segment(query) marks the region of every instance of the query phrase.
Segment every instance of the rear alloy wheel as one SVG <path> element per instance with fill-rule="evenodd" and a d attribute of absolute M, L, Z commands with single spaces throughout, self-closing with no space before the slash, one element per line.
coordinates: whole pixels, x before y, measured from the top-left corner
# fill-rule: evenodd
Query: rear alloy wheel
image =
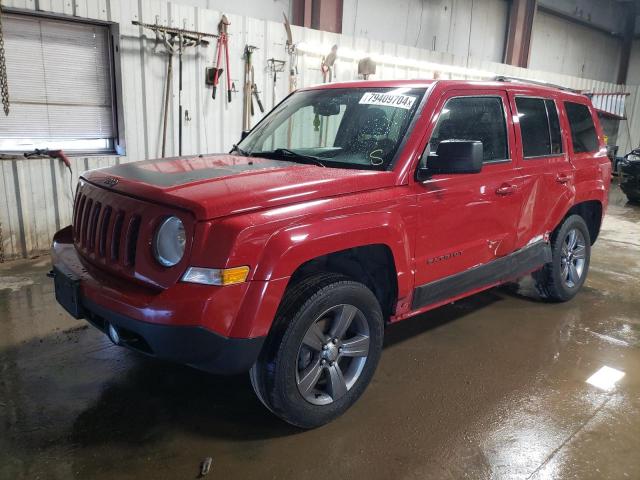
<path fill-rule="evenodd" d="M 564 284 L 567 288 L 574 288 L 581 283 L 581 279 L 584 272 L 584 268 L 586 261 L 586 242 L 584 236 L 578 228 L 572 228 L 567 233 L 563 241 L 561 249 L 561 277 Z"/>
<path fill-rule="evenodd" d="M 383 335 L 383 318 L 379 303 L 373 293 L 364 285 L 337 274 L 318 274 L 302 281 L 289 289 L 283 300 L 276 319 L 258 360 L 250 372 L 251 382 L 258 397 L 267 408 L 287 422 L 302 428 L 313 428 L 329 422 L 345 412 L 361 395 L 371 380 L 381 354 Z"/>
<path fill-rule="evenodd" d="M 582 217 L 578 215 L 570 215 L 554 233 L 551 239 L 552 261 L 533 275 L 538 289 L 544 298 L 553 301 L 567 301 L 574 297 L 585 282 L 589 267 L 591 244 L 588 228 Z"/>

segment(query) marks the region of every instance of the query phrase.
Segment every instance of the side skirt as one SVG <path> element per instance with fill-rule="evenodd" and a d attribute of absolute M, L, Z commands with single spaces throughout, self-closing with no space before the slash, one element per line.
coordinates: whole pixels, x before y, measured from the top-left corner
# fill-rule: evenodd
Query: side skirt
<path fill-rule="evenodd" d="M 478 266 L 457 274 L 419 286 L 414 289 L 412 308 L 414 310 L 461 295 L 472 290 L 494 284 L 508 282 L 533 271 L 552 260 L 551 248 L 548 243 L 541 241 L 525 247 L 504 257 L 499 258 L 483 265 Z"/>

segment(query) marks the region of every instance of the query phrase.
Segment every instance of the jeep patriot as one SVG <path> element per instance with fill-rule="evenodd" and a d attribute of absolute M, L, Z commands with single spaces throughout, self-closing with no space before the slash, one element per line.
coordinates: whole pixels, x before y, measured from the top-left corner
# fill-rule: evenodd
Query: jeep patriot
<path fill-rule="evenodd" d="M 257 396 L 271 412 L 293 425 L 308 429 L 329 422 L 349 408 L 367 388 L 381 355 L 384 326 L 532 273 L 541 295 L 553 303 L 571 299 L 586 282 L 592 244 L 597 238 L 607 203 L 611 169 L 596 112 L 586 96 L 560 89 L 503 79 L 499 81 L 366 81 L 329 84 L 298 90 L 279 104 L 228 153 L 132 162 L 84 173 L 77 188 L 72 224 L 55 234 L 52 255 L 56 298 L 67 311 L 105 332 L 115 344 L 214 373 L 234 374 L 248 371 Z"/>

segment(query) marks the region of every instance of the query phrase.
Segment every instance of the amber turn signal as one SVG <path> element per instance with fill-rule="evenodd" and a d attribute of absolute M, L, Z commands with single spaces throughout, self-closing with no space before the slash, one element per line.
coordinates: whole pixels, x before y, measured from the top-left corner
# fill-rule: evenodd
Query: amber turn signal
<path fill-rule="evenodd" d="M 250 270 L 249 266 L 236 267 L 224 269 L 220 269 L 197 267 L 189 267 L 183 276 L 182 281 L 191 283 L 195 283 L 209 285 L 224 286 L 236 284 L 245 282 Z"/>

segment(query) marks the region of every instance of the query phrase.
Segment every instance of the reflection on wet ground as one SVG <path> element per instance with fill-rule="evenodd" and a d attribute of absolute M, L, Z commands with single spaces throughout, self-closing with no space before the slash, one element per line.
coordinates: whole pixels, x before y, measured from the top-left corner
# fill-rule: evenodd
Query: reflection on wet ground
<path fill-rule="evenodd" d="M 374 381 L 357 405 L 336 422 L 314 431 L 301 432 L 274 419 L 254 397 L 247 377 L 216 377 L 183 367 L 150 360 L 111 345 L 102 334 L 67 316 L 53 301 L 47 258 L 0 265 L 0 479 L 196 478 L 202 458 L 213 456 L 212 478 L 319 478 L 335 467 L 342 478 L 600 478 L 640 478 L 640 210 L 640 206 L 628 205 L 615 189 L 609 213 L 594 252 L 588 284 L 576 299 L 566 304 L 551 305 L 539 302 L 529 281 L 487 292 L 388 328 L 384 354 Z M 584 381 L 605 365 L 627 373 L 612 391 L 604 391 Z"/>

